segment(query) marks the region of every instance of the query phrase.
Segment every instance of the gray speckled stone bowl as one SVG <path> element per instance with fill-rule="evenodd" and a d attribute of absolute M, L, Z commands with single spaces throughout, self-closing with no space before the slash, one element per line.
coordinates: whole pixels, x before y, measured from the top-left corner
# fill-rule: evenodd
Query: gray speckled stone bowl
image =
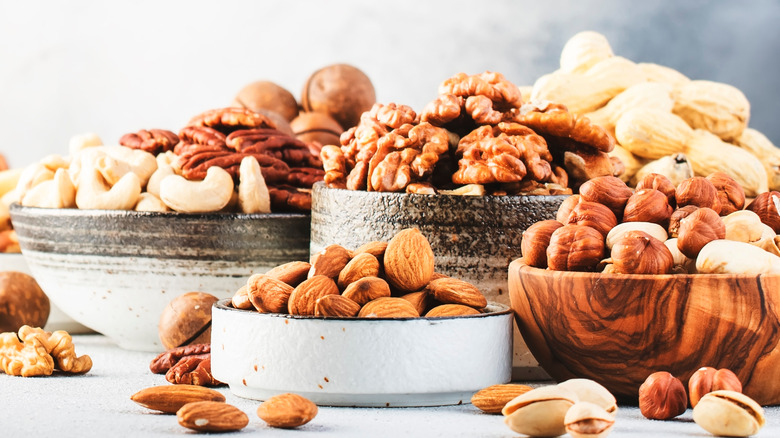
<path fill-rule="evenodd" d="M 308 259 L 310 216 L 303 214 L 248 214 L 220 213 L 198 214 L 164 213 L 111 210 L 45 209 L 15 205 L 11 206 L 11 219 L 18 236 L 23 255 L 33 275 L 53 302 L 76 321 L 113 339 L 123 348 L 150 351 L 163 351 L 158 335 L 158 320 L 165 305 L 178 295 L 192 291 L 206 292 L 221 298 L 230 298 L 252 273 L 264 272 L 284 262 Z"/>
<path fill-rule="evenodd" d="M 537 221 L 554 218 L 559 206 L 567 196 L 457 196 L 355 191 L 327 188 L 322 182 L 314 185 L 312 204 L 310 253 L 314 254 L 330 244 L 339 244 L 352 250 L 364 243 L 377 240 L 388 240 L 401 229 L 415 226 L 429 239 L 435 255 L 437 272 L 468 281 L 478 286 L 489 300 L 509 305 L 508 284 L 508 267 L 511 261 L 520 257 L 521 232 Z M 519 333 L 515 328 L 513 367 L 513 378 L 532 379 L 549 378 L 528 350 Z"/>

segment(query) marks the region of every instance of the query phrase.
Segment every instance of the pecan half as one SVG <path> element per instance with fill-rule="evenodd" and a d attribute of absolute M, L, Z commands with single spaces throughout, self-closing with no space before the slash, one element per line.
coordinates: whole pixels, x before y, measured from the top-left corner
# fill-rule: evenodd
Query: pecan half
<path fill-rule="evenodd" d="M 224 384 L 214 378 L 211 372 L 211 353 L 205 353 L 198 355 L 191 355 L 183 357 L 172 367 L 168 370 L 165 377 L 168 382 L 175 384 L 185 384 L 203 386 L 218 386 Z"/>
<path fill-rule="evenodd" d="M 213 128 L 202 126 L 187 126 L 180 130 L 179 136 L 184 143 L 223 147 L 226 145 L 226 136 L 222 133 Z"/>
<path fill-rule="evenodd" d="M 227 137 L 226 142 L 227 147 L 238 152 L 255 154 L 262 153 L 275 157 L 294 167 L 309 167 L 322 168 L 322 162 L 318 155 L 313 154 L 310 148 L 303 142 L 280 131 L 273 129 L 262 128 L 262 129 L 239 130 L 232 133 Z"/>
<path fill-rule="evenodd" d="M 276 128 L 276 124 L 269 118 L 261 114 L 243 108 L 230 107 L 208 110 L 196 116 L 189 121 L 188 126 L 202 126 L 214 128 L 224 134 L 228 134 L 234 131 L 242 129 L 261 128 Z"/>
<path fill-rule="evenodd" d="M 233 176 L 234 180 L 238 181 L 238 173 L 241 161 L 245 156 L 254 156 L 260 165 L 263 176 L 267 184 L 286 183 L 290 167 L 283 161 L 264 153 L 236 152 L 226 147 L 182 143 L 175 149 L 178 159 L 177 164 L 185 178 L 193 180 L 203 179 L 209 167 L 216 166 L 223 168 Z"/>
<path fill-rule="evenodd" d="M 286 185 L 268 186 L 273 211 L 311 211 L 311 191 Z"/>
<path fill-rule="evenodd" d="M 183 357 L 195 355 L 201 355 L 206 353 L 210 353 L 210 344 L 193 344 L 171 349 L 160 354 L 151 361 L 150 366 L 150 371 L 156 374 L 161 374 L 165 373 L 179 361 Z"/>
<path fill-rule="evenodd" d="M 135 149 L 140 149 L 155 155 L 172 150 L 179 143 L 179 137 L 171 131 L 159 129 L 153 129 L 149 130 L 141 130 L 135 133 L 130 133 L 123 135 L 118 142 L 123 146 Z"/>

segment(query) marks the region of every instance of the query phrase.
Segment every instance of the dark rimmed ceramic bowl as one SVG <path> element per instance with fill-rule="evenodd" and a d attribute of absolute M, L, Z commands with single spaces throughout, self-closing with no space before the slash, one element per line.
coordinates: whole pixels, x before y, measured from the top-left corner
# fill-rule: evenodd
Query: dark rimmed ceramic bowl
<path fill-rule="evenodd" d="M 252 273 L 264 272 L 282 263 L 308 259 L 310 216 L 305 214 L 247 214 L 225 213 L 189 214 L 108 210 L 49 209 L 13 205 L 10 210 L 25 260 L 34 276 L 53 302 L 76 321 L 111 338 L 124 348 L 159 352 L 164 349 L 158 338 L 158 320 L 165 305 L 176 296 L 191 291 L 207 292 L 221 298 L 231 297 Z"/>
<path fill-rule="evenodd" d="M 519 257 L 522 232 L 536 222 L 547 219 L 554 219 L 559 206 L 567 196 L 478 196 L 426 195 L 398 193 L 355 191 L 329 188 L 323 183 L 316 183 L 313 188 L 310 253 L 314 254 L 331 244 L 339 244 L 349 249 L 353 249 L 367 242 L 379 240 L 388 240 L 403 228 L 416 227 L 429 239 L 435 255 L 437 272 L 467 281 L 478 286 L 490 301 L 509 305 L 507 270 L 510 262 Z M 538 379 L 549 378 L 529 352 L 518 332 L 515 332 L 514 363 L 514 379 Z"/>

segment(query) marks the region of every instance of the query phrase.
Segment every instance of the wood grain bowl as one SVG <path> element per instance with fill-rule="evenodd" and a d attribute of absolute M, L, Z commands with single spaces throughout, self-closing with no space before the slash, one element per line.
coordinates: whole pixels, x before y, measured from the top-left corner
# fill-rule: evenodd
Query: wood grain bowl
<path fill-rule="evenodd" d="M 639 385 L 654 371 L 670 371 L 685 383 L 699 367 L 729 368 L 740 378 L 745 393 L 764 406 L 780 403 L 780 275 L 740 275 L 718 274 L 680 275 L 630 275 L 552 271 L 530 267 L 519 258 L 511 263 L 509 269 L 510 300 L 519 329 L 531 352 L 545 370 L 558 381 L 576 377 L 589 378 L 601 383 L 623 401 L 636 403 Z"/>

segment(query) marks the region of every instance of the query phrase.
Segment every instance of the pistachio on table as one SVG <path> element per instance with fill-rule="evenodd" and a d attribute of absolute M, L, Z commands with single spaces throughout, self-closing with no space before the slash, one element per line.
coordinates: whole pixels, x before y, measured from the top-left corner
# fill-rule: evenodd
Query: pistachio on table
<path fill-rule="evenodd" d="M 566 431 L 564 420 L 566 413 L 577 401 L 577 396 L 573 391 L 557 385 L 536 388 L 517 397 L 506 404 L 502 411 L 505 418 L 505 423 L 515 432 L 531 436 L 554 436 L 563 435 Z"/>
<path fill-rule="evenodd" d="M 566 432 L 574 438 L 601 438 L 607 436 L 611 430 L 615 422 L 614 415 L 595 403 L 584 401 L 580 401 L 571 406 L 566 413 L 564 420 Z"/>
<path fill-rule="evenodd" d="M 751 398 L 739 392 L 728 390 L 717 390 L 703 396 L 693 409 L 693 420 L 704 429 L 716 436 L 750 436 L 756 434 L 765 424 L 764 412 L 761 406 Z"/>

